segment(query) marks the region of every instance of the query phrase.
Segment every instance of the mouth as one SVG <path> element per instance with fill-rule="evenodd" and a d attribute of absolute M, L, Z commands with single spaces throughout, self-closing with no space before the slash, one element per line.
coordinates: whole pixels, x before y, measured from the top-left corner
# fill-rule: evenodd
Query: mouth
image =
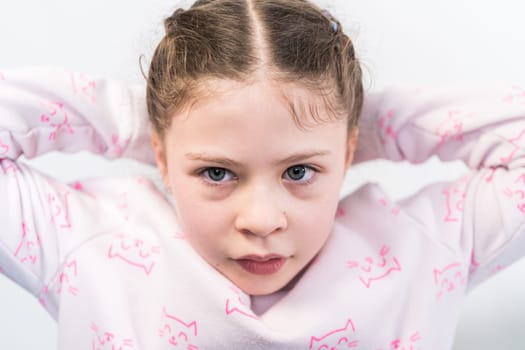
<path fill-rule="evenodd" d="M 261 256 L 257 255 L 247 255 L 240 258 L 233 260 L 236 262 L 244 269 L 249 272 L 253 274 L 260 275 L 268 275 L 273 274 L 279 271 L 284 265 L 287 261 L 286 257 L 274 254 Z"/>

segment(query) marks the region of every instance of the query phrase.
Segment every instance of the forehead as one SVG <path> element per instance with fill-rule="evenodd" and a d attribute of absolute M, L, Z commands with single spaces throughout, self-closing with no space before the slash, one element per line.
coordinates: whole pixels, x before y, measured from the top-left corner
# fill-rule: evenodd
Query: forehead
<path fill-rule="evenodd" d="M 346 121 L 342 119 L 318 121 L 321 119 L 312 115 L 313 110 L 320 114 L 328 112 L 322 99 L 316 97 L 307 89 L 292 84 L 280 86 L 270 82 L 258 82 L 251 84 L 243 84 L 231 81 L 218 81 L 210 88 L 211 92 L 201 99 L 197 99 L 189 108 L 174 115 L 165 140 L 174 148 L 197 147 L 225 147 L 238 152 L 243 149 L 259 155 L 264 151 L 266 155 L 276 148 L 304 148 L 313 146 L 326 147 L 345 139 L 346 133 Z"/>
<path fill-rule="evenodd" d="M 259 102 L 272 104 L 267 107 L 274 106 L 278 107 L 285 106 L 295 122 L 301 128 L 307 128 L 316 124 L 333 121 L 347 121 L 347 113 L 339 108 L 333 87 L 327 81 L 305 82 L 300 82 L 281 79 L 277 80 L 259 79 L 255 78 L 251 81 L 241 81 L 218 79 L 205 79 L 200 81 L 187 108 L 182 111 L 178 111 L 172 116 L 185 117 L 195 113 L 195 109 L 199 109 L 205 106 L 221 109 L 227 109 L 229 101 L 240 107 L 246 103 L 256 104 Z"/>

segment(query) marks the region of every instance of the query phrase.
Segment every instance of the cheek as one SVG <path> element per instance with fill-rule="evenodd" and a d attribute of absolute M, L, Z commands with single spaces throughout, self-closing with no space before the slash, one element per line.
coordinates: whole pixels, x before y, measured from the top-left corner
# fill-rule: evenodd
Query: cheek
<path fill-rule="evenodd" d="M 226 229 L 215 221 L 218 215 L 204 215 L 207 211 L 199 206 L 195 200 L 182 197 L 176 200 L 177 206 L 177 216 L 182 233 L 187 241 L 199 255 L 205 259 L 212 266 L 216 260 L 216 256 L 224 236 L 220 234 Z"/>
<path fill-rule="evenodd" d="M 332 230 L 333 225 L 338 203 L 338 196 L 327 196 L 324 200 L 320 200 L 313 203 L 297 205 L 297 210 L 294 210 L 293 216 L 289 218 L 291 227 L 295 227 L 292 232 L 296 237 L 295 241 L 304 247 L 304 249 L 313 252 L 321 248 Z"/>
<path fill-rule="evenodd" d="M 207 249 L 206 247 L 217 245 L 231 230 L 231 211 L 226 203 L 216 202 L 211 202 L 202 197 L 198 192 L 187 186 L 178 185 L 172 192 L 175 199 L 177 216 L 181 229 L 186 236 L 189 242 L 198 250 Z"/>

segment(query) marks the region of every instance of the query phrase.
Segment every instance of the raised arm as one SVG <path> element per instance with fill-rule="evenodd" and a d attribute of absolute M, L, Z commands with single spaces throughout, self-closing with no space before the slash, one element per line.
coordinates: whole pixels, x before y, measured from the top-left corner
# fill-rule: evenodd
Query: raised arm
<path fill-rule="evenodd" d="M 145 86 L 128 87 L 115 82 L 57 68 L 32 68 L 19 70 L 2 70 L 0 77 L 0 158 L 16 159 L 23 154 L 30 159 L 49 151 L 75 152 L 85 150 L 98 154 L 110 159 L 126 157 L 154 165 L 154 159 L 150 145 L 150 138 L 145 105 Z"/>
<path fill-rule="evenodd" d="M 525 91 L 517 87 L 500 88 L 492 86 L 487 88 L 471 87 L 434 89 L 388 89 L 381 93 L 368 95 L 361 123 L 361 140 L 356 155 L 356 162 L 380 158 L 395 161 L 406 160 L 413 163 L 420 163 L 434 155 L 443 161 L 461 160 L 472 170 L 456 182 L 433 184 L 399 203 L 403 210 L 426 228 L 427 234 L 448 247 L 470 266 L 470 286 L 475 285 L 525 255 L 525 138 Z"/>
<path fill-rule="evenodd" d="M 435 155 L 443 161 L 461 160 L 472 169 L 501 167 L 510 168 L 523 162 L 519 160 L 524 156 L 523 147 L 525 143 L 525 91 L 515 87 L 454 87 L 448 86 L 441 88 L 415 88 L 411 89 L 391 88 L 379 93 L 371 93 L 366 97 L 360 125 L 360 140 L 355 161 L 359 162 L 376 159 L 385 159 L 393 161 L 408 161 L 412 163 L 420 163 Z"/>
<path fill-rule="evenodd" d="M 21 155 L 31 158 L 49 151 L 75 152 L 87 150 L 108 158 L 127 157 L 153 164 L 153 155 L 151 150 L 145 109 L 143 87 L 131 88 L 112 82 L 58 69 L 25 69 L 17 71 L 1 71 L 0 80 L 0 272 L 9 277 L 39 298 L 52 314 L 56 316 L 59 294 L 57 289 L 60 284 L 60 271 L 75 263 L 68 260 L 70 253 L 92 237 L 109 231 L 124 224 L 126 220 L 119 212 L 119 202 L 133 181 L 122 179 L 104 184 L 100 187 L 90 187 L 85 183 L 71 187 L 47 176 L 16 160 Z"/>

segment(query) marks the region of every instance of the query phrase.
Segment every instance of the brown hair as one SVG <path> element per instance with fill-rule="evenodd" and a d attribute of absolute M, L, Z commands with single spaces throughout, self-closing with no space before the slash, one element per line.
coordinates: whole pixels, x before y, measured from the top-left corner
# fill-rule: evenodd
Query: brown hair
<path fill-rule="evenodd" d="M 342 30 L 340 23 L 327 12 L 304 0 L 198 0 L 187 10 L 178 9 L 164 22 L 166 33 L 156 48 L 150 65 L 147 88 L 147 104 L 149 116 L 154 129 L 162 139 L 174 114 L 186 108 L 198 98 L 208 93 L 210 80 L 223 79 L 249 83 L 261 77 L 274 81 L 294 84 L 306 88 L 322 100 L 331 117 L 342 116 L 348 119 L 348 128 L 352 129 L 356 125 L 363 101 L 363 89 L 360 65 L 355 56 L 352 42 Z M 300 124 L 300 117 L 306 111 L 315 120 L 326 120 L 315 105 L 300 106 L 291 98 L 289 102 L 294 119 Z"/>

